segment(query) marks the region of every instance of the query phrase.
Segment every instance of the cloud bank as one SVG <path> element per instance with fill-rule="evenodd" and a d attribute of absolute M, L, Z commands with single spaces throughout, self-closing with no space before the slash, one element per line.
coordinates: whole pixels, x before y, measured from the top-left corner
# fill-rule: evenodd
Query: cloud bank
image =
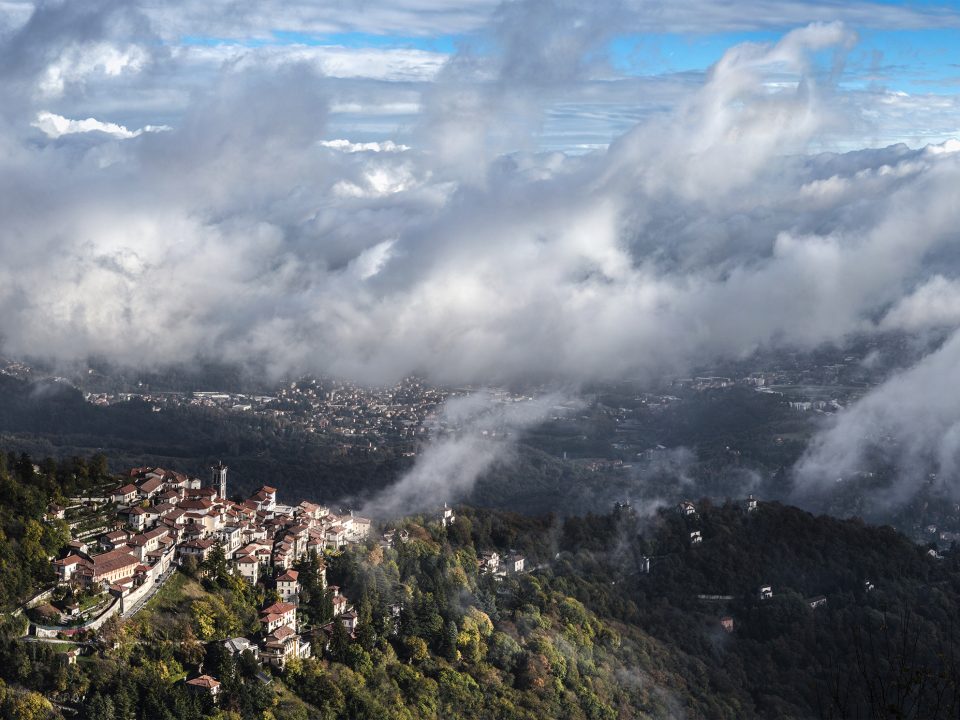
<path fill-rule="evenodd" d="M 543 21 L 548 10 L 575 27 L 580 16 L 567 5 L 509 5 L 493 27 L 499 50 L 495 54 L 457 56 L 425 96 L 420 146 L 404 152 L 377 152 L 396 145 L 341 145 L 326 138 L 330 80 L 309 64 L 225 65 L 171 131 L 82 143 L 61 132 L 52 145 L 8 127 L 0 250 L 9 261 L 0 273 L 5 352 L 80 359 L 94 353 L 132 364 L 186 360 L 197 354 L 238 362 L 256 361 L 276 372 L 325 371 L 378 382 L 419 371 L 441 382 L 496 382 L 540 378 L 570 381 L 676 371 L 695 358 L 744 355 L 772 343 L 809 347 L 868 327 L 875 313 L 905 299 L 925 277 L 924 261 L 947 243 L 959 212 L 945 200 L 957 176 L 957 154 L 896 148 L 843 155 L 803 155 L 810 140 L 846 123 L 840 91 L 812 58 L 826 50 L 842 54 L 856 38 L 839 24 L 813 25 L 789 33 L 776 43 L 736 46 L 712 68 L 708 79 L 668 117 L 639 124 L 604 151 L 581 156 L 502 151 L 535 135 L 547 100 L 587 72 L 597 27 L 569 38 Z M 518 22 L 542 26 L 538 55 L 523 54 Z M 94 25 L 112 29 L 113 8 Z"/>
<path fill-rule="evenodd" d="M 849 480 L 858 472 L 872 471 L 880 464 L 891 467 L 894 480 L 885 491 L 883 498 L 873 498 L 879 504 L 899 504 L 911 498 L 921 487 L 928 485 L 952 498 L 960 498 L 960 401 L 952 390 L 960 381 L 960 333 L 955 333 L 942 347 L 911 368 L 891 378 L 844 412 L 815 439 L 798 465 L 797 474 L 802 483 L 799 494 L 821 491 L 835 482 Z"/>
<path fill-rule="evenodd" d="M 353 9 L 326 25 L 312 5 L 293 3 L 235 16 L 219 3 L 152 5 L 99 0 L 87 3 L 5 4 L 0 34 L 0 330 L 3 352 L 72 362 L 99 355 L 130 365 L 155 365 L 200 356 L 257 365 L 272 373 L 325 372 L 377 383 L 417 372 L 439 382 L 583 381 L 682 373 L 693 362 L 744 356 L 764 347 L 809 348 L 856 333 L 957 325 L 960 154 L 956 142 L 915 149 L 902 145 L 834 154 L 815 150 L 873 134 L 876 117 L 894 117 L 913 98 L 843 82 L 858 37 L 847 24 L 820 21 L 837 16 L 871 27 L 957 24 L 954 11 L 868 4 L 759 3 L 731 18 L 719 3 L 663 7 L 653 15 L 623 1 L 597 9 L 561 0 L 522 0 L 495 6 L 368 3 L 365 29 L 407 26 L 412 34 L 457 26 L 481 29 L 454 52 L 317 49 L 303 42 L 283 47 L 170 41 L 187 33 L 220 37 L 255 35 L 272 8 L 306 33 L 342 30 L 362 21 Z M 731 47 L 708 71 L 647 78 L 618 76 L 607 53 L 609 40 L 627 28 L 702 29 L 704 21 L 761 28 L 793 18 L 805 24 L 774 41 Z M 612 97 L 637 109 L 620 120 L 625 128 L 609 146 L 584 153 L 544 152 L 542 138 L 569 106 L 611 108 Z M 848 462 L 831 439 L 890 421 L 880 399 L 867 398 L 810 455 L 805 468 Z M 901 383 L 933 389 L 950 364 L 934 357 L 874 396 L 900 398 Z M 938 458 L 951 455 L 953 405 L 935 412 Z M 948 121 L 958 116 L 956 98 L 939 97 L 935 111 Z M 397 117 L 410 119 L 402 141 L 391 135 Z M 340 132 L 354 118 L 367 139 Z"/>

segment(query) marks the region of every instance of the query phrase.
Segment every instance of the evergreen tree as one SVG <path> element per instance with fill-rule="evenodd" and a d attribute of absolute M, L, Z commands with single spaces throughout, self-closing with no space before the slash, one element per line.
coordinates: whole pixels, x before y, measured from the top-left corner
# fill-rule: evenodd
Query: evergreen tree
<path fill-rule="evenodd" d="M 456 624 L 452 619 L 447 621 L 444 630 L 442 652 L 444 656 L 451 662 L 457 662 L 460 655 L 457 646 L 459 632 Z"/>

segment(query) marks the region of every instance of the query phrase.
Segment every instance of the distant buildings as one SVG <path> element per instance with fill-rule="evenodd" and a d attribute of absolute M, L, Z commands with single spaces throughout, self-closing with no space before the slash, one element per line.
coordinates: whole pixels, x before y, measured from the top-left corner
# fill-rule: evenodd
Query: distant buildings
<path fill-rule="evenodd" d="M 478 569 L 480 573 L 498 574 L 500 568 L 500 556 L 498 552 L 494 551 L 483 551 L 478 558 Z"/>
<path fill-rule="evenodd" d="M 506 558 L 505 564 L 505 568 L 507 572 L 516 574 L 524 572 L 525 566 L 525 558 L 519 554 L 513 553 Z"/>
<path fill-rule="evenodd" d="M 526 571 L 526 560 L 524 556 L 512 551 L 509 555 L 501 556 L 496 550 L 481 552 L 478 558 L 478 573 L 492 575 L 500 580 L 508 574 L 519 574 Z"/>

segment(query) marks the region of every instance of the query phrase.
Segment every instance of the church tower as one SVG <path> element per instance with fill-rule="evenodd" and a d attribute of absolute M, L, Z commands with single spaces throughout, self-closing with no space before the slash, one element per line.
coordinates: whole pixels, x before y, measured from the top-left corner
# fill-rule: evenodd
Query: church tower
<path fill-rule="evenodd" d="M 212 486 L 218 489 L 218 497 L 222 500 L 226 500 L 227 496 L 227 488 L 226 484 L 227 472 L 228 467 L 221 462 L 220 460 L 216 465 L 211 468 L 212 472 Z"/>

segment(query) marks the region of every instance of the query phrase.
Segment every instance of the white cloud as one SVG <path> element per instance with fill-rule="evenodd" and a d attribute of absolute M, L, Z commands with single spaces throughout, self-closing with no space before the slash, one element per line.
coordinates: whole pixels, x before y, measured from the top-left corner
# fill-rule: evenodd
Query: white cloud
<path fill-rule="evenodd" d="M 501 133 L 519 101 L 531 126 L 514 128 L 517 139 L 536 130 L 540 99 L 562 92 L 567 80 L 555 73 L 544 87 L 537 68 L 509 66 L 514 50 L 476 61 L 496 65 L 479 73 L 498 79 L 477 95 L 474 69 L 451 65 L 430 101 L 420 148 L 381 139 L 331 140 L 329 112 L 337 88 L 312 65 L 227 64 L 190 97 L 185 116 L 167 133 L 143 133 L 135 143 L 41 149 L 14 139 L 0 182 L 0 207 L 6 219 L 0 249 L 17 273 L 0 271 L 3 334 L 8 352 L 79 358 L 94 352 L 131 362 L 176 360 L 197 353 L 266 364 L 273 370 L 324 370 L 377 381 L 419 371 L 444 381 L 496 381 L 548 377 L 567 381 L 676 372 L 691 360 L 744 354 L 767 344 L 810 346 L 873 327 L 873 320 L 931 277 L 925 259 L 942 249 L 958 217 L 949 198 L 958 176 L 957 155 L 897 149 L 837 156 L 801 155 L 808 143 L 837 126 L 836 89 L 807 80 L 808 55 L 832 43 L 847 44 L 850 34 L 836 25 L 809 27 L 772 44 L 733 49 L 680 108 L 641 121 L 607 150 L 577 157 L 532 153 L 499 154 Z M 133 126 L 50 117 L 50 130 L 93 129 L 124 136 Z M 38 196 L 59 198 L 42 218 L 22 211 Z M 787 73 L 799 81 L 771 92 L 767 81 Z M 176 292 L 148 290 L 156 277 L 175 284 Z M 579 83 L 581 64 L 565 61 L 571 83 Z M 593 52 L 588 36 L 572 52 Z M 428 135 L 431 126 L 443 129 L 437 145 Z M 135 271 L 117 258 L 137 256 Z M 470 152 L 445 152 L 448 141 Z M 460 105 L 460 90 L 477 101 Z"/>
<path fill-rule="evenodd" d="M 129 45 L 121 48 L 109 43 L 94 43 L 82 45 L 74 45 L 64 49 L 56 60 L 47 66 L 38 84 L 38 90 L 42 96 L 47 98 L 60 97 L 69 83 L 81 82 L 93 75 L 100 74 L 109 78 L 116 77 L 124 73 L 137 73 L 142 70 L 148 58 L 146 51 L 137 45 Z"/>
<path fill-rule="evenodd" d="M 817 436 L 796 468 L 799 485 L 798 494 L 821 491 L 841 478 L 849 479 L 855 472 L 872 469 L 878 461 L 892 466 L 893 472 L 886 490 L 874 489 L 870 501 L 877 505 L 898 504 L 910 499 L 918 488 L 928 483 L 931 472 L 936 476 L 935 487 L 954 498 L 960 498 L 960 399 L 952 390 L 960 381 L 960 334 L 955 333 L 942 347 L 913 367 L 894 376 L 838 415 L 833 423 Z"/>
<path fill-rule="evenodd" d="M 933 328 L 954 327 L 960 325 L 960 282 L 954 279 L 948 279 L 936 274 L 910 294 L 902 298 L 883 318 L 880 325 L 883 329 L 902 330 L 914 332 Z"/>
<path fill-rule="evenodd" d="M 342 151 L 348 153 L 362 152 L 387 153 L 405 152 L 411 149 L 409 146 L 398 144 L 388 140 L 383 142 L 377 142 L 355 143 L 345 139 L 334 139 L 336 140 L 320 141 L 322 146 Z"/>
<path fill-rule="evenodd" d="M 94 118 L 88 118 L 80 120 L 71 119 L 46 111 L 39 112 L 33 126 L 38 128 L 48 136 L 55 139 L 65 135 L 80 133 L 99 132 L 120 139 L 128 139 L 137 137 L 146 132 L 159 132 L 172 130 L 167 126 L 148 126 L 132 131 L 121 125 L 114 123 L 100 121 Z"/>

